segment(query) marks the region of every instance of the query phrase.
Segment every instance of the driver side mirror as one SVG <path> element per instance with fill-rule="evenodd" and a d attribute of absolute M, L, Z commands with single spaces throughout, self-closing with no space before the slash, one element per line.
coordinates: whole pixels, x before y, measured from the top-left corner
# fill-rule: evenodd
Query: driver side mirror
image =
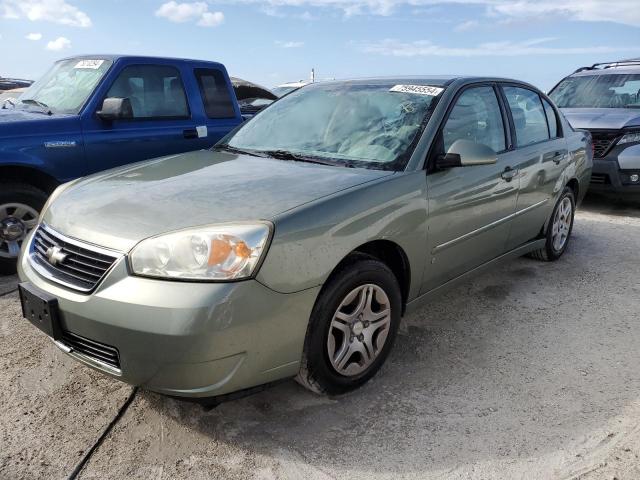
<path fill-rule="evenodd" d="M 454 142 L 445 154 L 441 154 L 436 157 L 436 169 L 447 169 L 457 167 L 494 164 L 498 161 L 496 152 L 486 145 L 477 143 L 468 140 L 460 139 Z"/>
<path fill-rule="evenodd" d="M 111 97 L 104 99 L 101 110 L 96 112 L 97 116 L 103 120 L 108 121 L 132 119 L 134 118 L 131 102 L 129 98 L 119 98 Z"/>

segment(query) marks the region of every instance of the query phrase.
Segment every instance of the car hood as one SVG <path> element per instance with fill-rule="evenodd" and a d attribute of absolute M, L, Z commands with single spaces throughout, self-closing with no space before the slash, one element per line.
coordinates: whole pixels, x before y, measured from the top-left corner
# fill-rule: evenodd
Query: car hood
<path fill-rule="evenodd" d="M 37 132 L 41 132 L 41 126 L 46 124 L 46 134 L 53 134 L 62 133 L 70 131 L 79 131 L 80 128 L 77 115 L 60 114 L 49 115 L 36 110 L 12 109 L 0 109 L 0 138 L 5 137 L 13 139 L 17 137 L 28 135 L 32 136 L 34 132 L 33 128 L 38 128 Z"/>
<path fill-rule="evenodd" d="M 348 188 L 394 174 L 388 171 L 346 168 L 233 154 L 225 152 L 198 151 L 148 161 L 97 174 L 78 181 L 62 192 L 51 204 L 44 216 L 44 221 L 53 228 L 67 236 L 105 247 L 126 252 L 141 240 L 155 235 L 188 227 L 236 221 L 269 220 L 281 213 L 306 203 Z"/>
<path fill-rule="evenodd" d="M 632 126 L 640 126 L 640 109 L 620 108 L 563 108 L 561 110 L 573 128 L 584 129 L 619 129 Z"/>

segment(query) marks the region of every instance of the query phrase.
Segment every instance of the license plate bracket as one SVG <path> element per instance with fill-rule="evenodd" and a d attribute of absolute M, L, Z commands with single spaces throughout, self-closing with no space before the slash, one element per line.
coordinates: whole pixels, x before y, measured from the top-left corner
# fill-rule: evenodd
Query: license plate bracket
<path fill-rule="evenodd" d="M 53 339 L 59 341 L 62 337 L 62 330 L 60 324 L 58 300 L 57 298 L 39 289 L 26 281 L 18 285 L 19 294 L 21 303 L 23 316 L 31 323 Z"/>

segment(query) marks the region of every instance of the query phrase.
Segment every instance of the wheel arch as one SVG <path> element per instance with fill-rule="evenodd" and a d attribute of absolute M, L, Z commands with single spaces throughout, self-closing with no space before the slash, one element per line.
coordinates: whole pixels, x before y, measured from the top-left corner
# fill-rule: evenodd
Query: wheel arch
<path fill-rule="evenodd" d="M 4 165 L 0 167 L 0 181 L 4 183 L 8 183 L 12 182 L 17 183 L 24 183 L 37 188 L 43 191 L 47 194 L 50 194 L 60 183 L 56 178 L 44 172 L 37 168 L 20 165 Z"/>
<path fill-rule="evenodd" d="M 400 287 L 402 300 L 402 314 L 404 314 L 409 294 L 411 283 L 411 268 L 407 254 L 401 246 L 393 241 L 380 239 L 367 242 L 357 247 L 348 253 L 334 268 L 329 275 L 325 284 L 358 254 L 364 254 L 375 258 L 388 266 L 396 278 Z"/>

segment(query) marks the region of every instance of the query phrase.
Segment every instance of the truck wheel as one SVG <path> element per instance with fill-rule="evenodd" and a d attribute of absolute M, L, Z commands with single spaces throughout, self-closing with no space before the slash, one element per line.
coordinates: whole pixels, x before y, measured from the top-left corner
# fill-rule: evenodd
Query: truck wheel
<path fill-rule="evenodd" d="M 393 345 L 399 324 L 401 312 L 401 294 L 398 282 L 391 270 L 383 263 L 368 255 L 358 254 L 352 257 L 341 269 L 332 276 L 319 295 L 313 310 L 306 336 L 301 368 L 296 379 L 301 385 L 317 393 L 334 395 L 344 393 L 357 388 L 373 377 L 383 364 Z"/>
<path fill-rule="evenodd" d="M 575 210 L 575 199 L 573 191 L 566 186 L 552 213 L 550 224 L 547 229 L 546 236 L 546 242 L 544 247 L 529 254 L 530 257 L 542 261 L 554 261 L 560 258 L 566 250 L 569 241 L 573 226 Z"/>
<path fill-rule="evenodd" d="M 47 199 L 46 193 L 30 185 L 14 183 L 1 183 L 0 188 L 0 274 L 10 274 L 15 273 L 17 260 L 22 243 L 28 232 L 36 226 L 39 214 Z"/>

